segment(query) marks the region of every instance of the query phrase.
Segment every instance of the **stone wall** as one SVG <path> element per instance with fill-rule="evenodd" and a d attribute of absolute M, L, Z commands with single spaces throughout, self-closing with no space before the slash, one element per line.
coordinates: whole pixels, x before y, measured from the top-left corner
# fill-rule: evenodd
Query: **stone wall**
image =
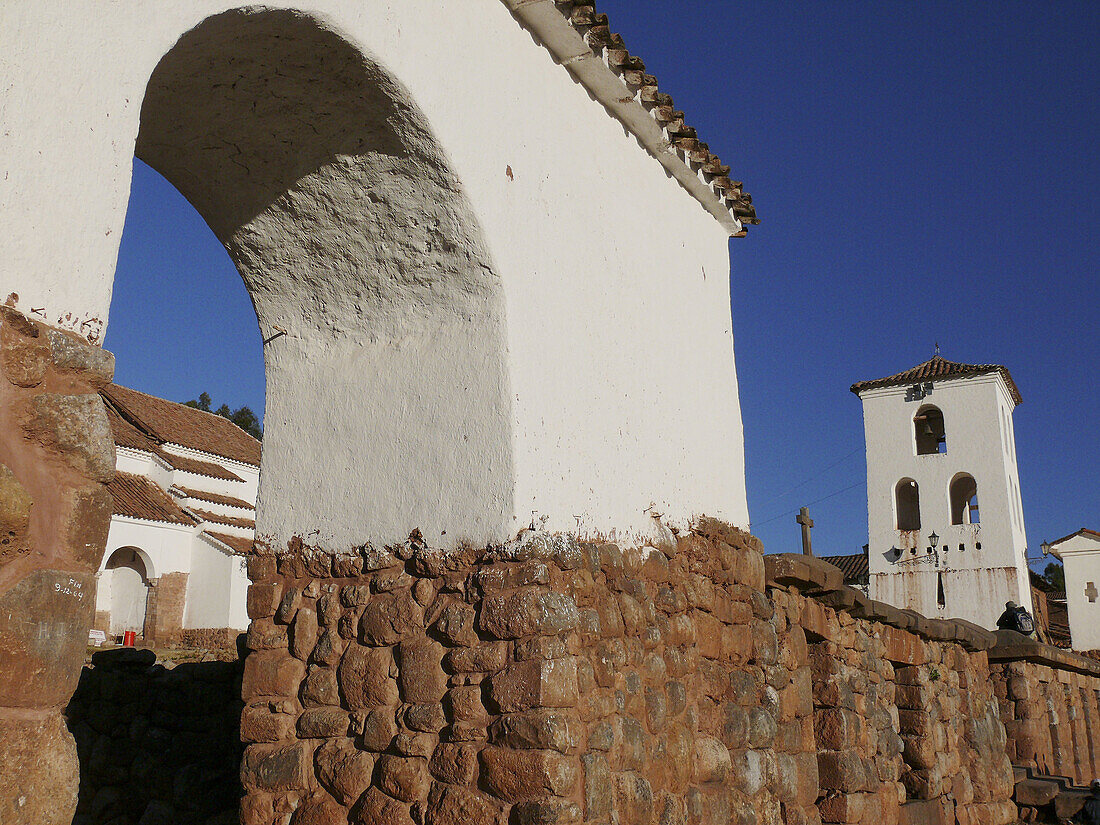
<path fill-rule="evenodd" d="M 840 583 L 838 570 L 810 558 L 762 555 L 756 539 L 715 521 L 702 521 L 689 533 L 658 547 L 626 549 L 533 532 L 507 547 L 440 556 L 423 549 L 415 539 L 391 551 L 337 557 L 298 546 L 277 555 L 260 551 L 250 559 L 250 649 L 243 680 L 244 824 L 282 823 L 609 823 L 947 823 L 1001 825 L 1016 821 L 1012 772 L 986 651 L 997 641 L 993 634 L 963 622 L 934 621 L 876 603 Z"/>
<path fill-rule="evenodd" d="M 168 668 L 156 664 L 152 651 L 122 648 L 95 654 L 91 667 L 85 667 L 67 712 L 68 724 L 74 735 L 80 764 L 80 790 L 74 825 L 232 825 L 237 822 L 240 793 L 239 769 L 242 747 L 239 740 L 241 663 L 237 662 L 195 662 Z"/>
<path fill-rule="evenodd" d="M 114 449 L 106 414 L 97 391 L 113 377 L 113 356 L 74 335 L 54 329 L 12 309 L 14 294 L 0 310 L 0 766 L 0 823 L 69 823 L 76 803 L 77 771 L 74 742 L 60 716 L 76 685 L 94 612 L 96 571 L 100 562 L 113 507 L 106 484 L 114 474 Z"/>
<path fill-rule="evenodd" d="M 993 686 L 1000 704 L 1000 712 L 1009 733 L 1008 753 L 1014 764 L 1033 769 L 1036 773 L 1067 777 L 1080 786 L 1100 776 L 1100 662 L 1068 653 L 1001 630 L 1003 640 L 992 657 Z"/>
<path fill-rule="evenodd" d="M 658 547 L 626 549 L 533 532 L 509 546 L 442 556 L 426 550 L 416 539 L 387 551 L 335 556 L 300 546 L 276 555 L 261 549 L 249 559 L 251 624 L 246 665 L 207 662 L 165 670 L 140 651 L 102 653 L 84 674 L 68 713 L 81 758 L 80 825 L 183 823 L 218 825 L 235 820 L 239 797 L 244 825 L 523 823 L 666 825 L 816 823 L 1002 825 L 1050 815 L 1052 799 L 1014 794 L 1013 762 L 1085 781 L 1096 764 L 1096 663 L 1024 639 L 954 621 L 934 621 L 875 602 L 843 584 L 835 567 L 796 555 L 761 556 L 756 539 L 716 522 L 704 520 L 690 533 Z"/>

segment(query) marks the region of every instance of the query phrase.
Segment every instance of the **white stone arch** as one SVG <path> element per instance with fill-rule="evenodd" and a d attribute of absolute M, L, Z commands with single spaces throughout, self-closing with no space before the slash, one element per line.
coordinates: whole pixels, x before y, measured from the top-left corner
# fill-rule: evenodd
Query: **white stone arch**
<path fill-rule="evenodd" d="M 480 543 L 504 538 L 512 512 L 512 440 L 503 290 L 475 215 L 433 132 L 406 90 L 381 65 L 317 19 L 300 12 L 249 7 L 214 14 L 183 34 L 152 71 L 143 101 L 135 154 L 173 184 L 195 207 L 230 253 L 250 293 L 264 339 L 267 388 L 264 453 L 257 510 L 258 537 L 281 545 L 293 537 L 338 548 L 369 541 L 396 541 L 419 528 L 433 544 Z"/>
<path fill-rule="evenodd" d="M 100 574 L 109 569 L 109 565 L 113 557 L 119 552 L 131 552 L 139 559 L 144 571 L 144 578 L 149 581 L 155 581 L 160 575 L 151 555 L 140 547 L 132 544 L 121 544 L 115 547 L 109 545 L 100 568 Z"/>
<path fill-rule="evenodd" d="M 99 591 L 97 595 L 97 607 L 109 613 L 109 629 L 112 635 L 120 635 L 125 631 L 133 631 L 141 635 L 144 631 L 150 585 L 155 578 L 149 555 L 139 547 L 128 545 L 113 549 L 107 554 L 99 575 Z"/>

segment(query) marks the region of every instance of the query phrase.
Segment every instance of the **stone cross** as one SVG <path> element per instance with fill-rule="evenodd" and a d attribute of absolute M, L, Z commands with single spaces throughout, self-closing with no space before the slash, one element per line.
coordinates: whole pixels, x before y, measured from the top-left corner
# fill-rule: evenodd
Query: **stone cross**
<path fill-rule="evenodd" d="M 1090 603 L 1095 603 L 1100 592 L 1092 581 L 1088 581 L 1085 589 L 1085 593 Z"/>
<path fill-rule="evenodd" d="M 814 521 L 810 518 L 807 507 L 801 507 L 798 515 L 795 520 L 801 525 L 802 535 L 802 544 L 803 554 L 809 556 L 813 556 L 811 542 L 811 529 L 814 525 Z"/>

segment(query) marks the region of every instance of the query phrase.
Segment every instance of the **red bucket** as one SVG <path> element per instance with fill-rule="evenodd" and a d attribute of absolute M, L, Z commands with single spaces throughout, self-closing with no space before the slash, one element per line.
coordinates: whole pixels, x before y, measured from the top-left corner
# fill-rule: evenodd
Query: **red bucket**
<path fill-rule="evenodd" d="M 134 647 L 136 642 L 136 631 L 124 631 L 123 638 L 123 647 Z"/>

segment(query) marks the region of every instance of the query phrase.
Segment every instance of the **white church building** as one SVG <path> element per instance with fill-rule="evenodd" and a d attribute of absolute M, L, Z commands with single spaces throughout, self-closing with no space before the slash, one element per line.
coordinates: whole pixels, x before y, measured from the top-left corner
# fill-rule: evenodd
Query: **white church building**
<path fill-rule="evenodd" d="M 1043 547 L 1062 562 L 1065 581 L 1066 599 L 1072 646 L 1076 651 L 1100 650 L 1100 532 L 1087 528 L 1082 528 Z"/>
<path fill-rule="evenodd" d="M 260 462 L 260 442 L 221 416 L 112 384 L 101 391 L 116 446 L 116 478 L 108 485 L 115 502 L 106 550 L 97 579 L 96 627 L 114 637 L 133 630 L 148 643 L 164 644 L 178 641 L 185 631 L 242 630 L 247 627 L 246 597 L 248 584 L 243 558 L 254 538 L 254 514 Z"/>
<path fill-rule="evenodd" d="M 1012 418 L 1013 411 L 1021 401 L 1019 390 L 1005 366 L 991 364 L 975 365 L 950 362 L 939 355 L 897 375 L 855 383 L 850 389 L 863 403 L 866 446 L 869 549 L 869 595 L 874 599 L 937 618 L 962 618 L 992 629 L 1009 599 L 1033 612 Z"/>

